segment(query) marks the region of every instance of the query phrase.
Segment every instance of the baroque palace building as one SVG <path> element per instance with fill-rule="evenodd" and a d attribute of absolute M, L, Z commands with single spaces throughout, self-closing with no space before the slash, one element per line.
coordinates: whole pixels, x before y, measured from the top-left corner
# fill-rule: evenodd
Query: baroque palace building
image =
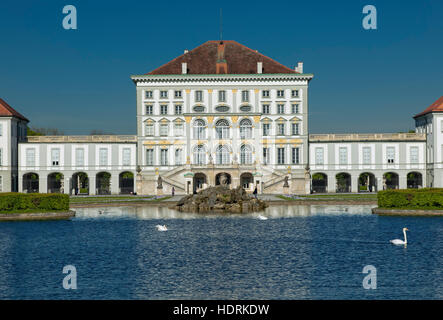
<path fill-rule="evenodd" d="M 226 179 L 231 187 L 242 186 L 251 193 L 256 187 L 259 193 L 282 194 L 305 194 L 313 192 L 373 192 L 384 189 L 435 187 L 443 187 L 443 97 L 415 116 L 416 133 L 358 134 L 308 134 L 308 86 L 314 75 L 303 72 L 303 62 L 291 69 L 258 52 L 233 41 L 209 41 L 146 74 L 130 76 L 136 87 L 137 135 L 67 136 L 26 136 L 28 120 L 0 98 L 0 191 L 39 192 L 60 192 L 70 194 L 114 194 L 131 193 L 155 195 L 170 194 L 173 188 L 177 194 L 191 193 Z"/>
<path fill-rule="evenodd" d="M 281 193 L 284 185 L 288 193 L 309 193 L 309 179 L 304 171 L 308 161 L 308 128 L 307 124 L 308 102 L 308 84 L 314 75 L 303 73 L 303 67 L 300 62 L 295 70 L 288 68 L 269 58 L 234 41 L 209 41 L 190 51 L 185 51 L 183 55 L 144 75 L 131 76 L 137 91 L 137 158 L 141 171 L 137 179 L 137 192 L 143 194 L 155 194 L 159 175 L 165 183 L 165 191 L 173 187 L 177 192 L 189 193 L 209 185 L 217 185 L 223 173 L 233 187 L 240 185 L 251 191 L 256 185 L 262 193 Z"/>

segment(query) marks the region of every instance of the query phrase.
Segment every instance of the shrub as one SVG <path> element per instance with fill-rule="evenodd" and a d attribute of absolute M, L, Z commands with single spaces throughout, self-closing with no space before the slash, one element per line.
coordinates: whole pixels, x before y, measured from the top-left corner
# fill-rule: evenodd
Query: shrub
<path fill-rule="evenodd" d="M 69 210 L 69 196 L 65 194 L 48 194 L 28 193 L 30 194 L 22 193 L 0 193 L 0 212 L 8 212 L 31 211 L 40 210 L 44 211 L 65 210 Z"/>
<path fill-rule="evenodd" d="M 414 189 L 392 190 L 379 191 L 377 195 L 378 201 L 378 207 L 383 208 L 400 208 L 423 209 L 443 209 L 443 188 L 425 188 L 421 189 Z"/>

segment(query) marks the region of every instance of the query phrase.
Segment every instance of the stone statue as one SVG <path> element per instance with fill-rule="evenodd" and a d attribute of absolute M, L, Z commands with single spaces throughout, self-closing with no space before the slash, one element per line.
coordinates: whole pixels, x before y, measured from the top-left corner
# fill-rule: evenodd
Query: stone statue
<path fill-rule="evenodd" d="M 311 167 L 307 166 L 305 168 L 305 179 L 310 179 L 311 177 L 310 168 Z"/>
<path fill-rule="evenodd" d="M 285 176 L 284 180 L 284 184 L 283 187 L 285 188 L 289 187 L 288 180 L 288 176 Z"/>
<path fill-rule="evenodd" d="M 162 185 L 162 180 L 161 176 L 159 176 L 157 182 L 157 189 L 162 189 L 163 188 Z"/>
<path fill-rule="evenodd" d="M 226 174 L 222 173 L 224 174 L 221 174 L 219 179 L 220 183 L 220 185 L 225 186 L 227 186 L 228 182 L 228 176 L 227 178 Z"/>

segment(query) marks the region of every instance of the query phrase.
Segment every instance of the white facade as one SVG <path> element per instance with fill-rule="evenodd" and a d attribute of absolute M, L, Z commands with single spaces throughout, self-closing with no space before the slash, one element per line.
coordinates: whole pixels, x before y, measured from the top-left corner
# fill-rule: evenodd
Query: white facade
<path fill-rule="evenodd" d="M 138 163 L 141 170 L 141 176 L 137 187 L 139 193 L 157 193 L 157 181 L 160 176 L 164 182 L 164 189 L 168 191 L 173 188 L 179 193 L 190 193 L 198 182 L 191 178 L 197 173 L 203 176 L 207 184 L 217 184 L 217 175 L 222 172 L 231 176 L 231 186 L 245 185 L 252 189 L 256 184 L 262 192 L 276 192 L 276 188 L 281 189 L 287 175 L 293 192 L 306 193 L 305 168 L 307 164 L 308 127 L 307 123 L 308 103 L 308 81 L 313 78 L 310 74 L 260 75 L 231 75 L 221 74 L 205 76 L 196 75 L 146 76 L 133 76 L 137 94 Z M 250 178 L 248 183 L 242 182 L 242 176 Z"/>
<path fill-rule="evenodd" d="M 19 192 L 62 192 L 68 194 L 110 194 L 133 193 L 136 170 L 136 141 L 135 136 L 41 136 L 37 137 L 28 137 L 28 143 L 19 143 Z M 79 183 L 84 178 L 86 182 Z"/>
<path fill-rule="evenodd" d="M 420 188 L 427 185 L 426 168 L 427 168 L 425 151 L 426 147 L 426 138 L 424 134 L 403 134 L 322 134 L 310 135 L 310 162 L 311 174 L 316 179 L 320 173 L 325 178 L 324 182 L 317 190 L 315 181 L 313 185 L 314 192 L 351 192 L 368 191 L 368 183 L 369 178 L 372 191 L 383 190 L 389 188 L 399 189 L 414 188 Z M 338 183 L 346 180 L 346 184 Z"/>

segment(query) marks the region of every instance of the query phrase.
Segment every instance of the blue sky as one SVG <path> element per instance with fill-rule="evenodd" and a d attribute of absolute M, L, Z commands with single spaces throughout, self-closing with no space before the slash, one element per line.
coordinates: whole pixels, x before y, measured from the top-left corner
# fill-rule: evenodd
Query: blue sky
<path fill-rule="evenodd" d="M 358 1 L 226 1 L 1 1 L 0 6 L 0 96 L 31 120 L 30 126 L 59 128 L 66 134 L 89 134 L 93 129 L 116 134 L 136 134 L 135 87 L 129 77 L 133 74 L 143 74 L 208 40 L 219 39 L 219 9 L 223 9 L 223 34 L 225 40 L 235 40 L 272 58 L 289 67 L 294 67 L 298 61 L 304 61 L 304 72 L 315 74 L 310 86 L 309 104 L 310 110 L 309 121 L 310 133 L 347 132 L 393 132 L 406 131 L 415 127 L 412 117 L 443 95 L 443 1 Z M 376 5 L 378 15 L 378 30 L 364 30 L 362 26 L 362 8 L 368 4 Z M 62 8 L 68 4 L 76 5 L 78 17 L 78 30 L 64 30 Z"/>

